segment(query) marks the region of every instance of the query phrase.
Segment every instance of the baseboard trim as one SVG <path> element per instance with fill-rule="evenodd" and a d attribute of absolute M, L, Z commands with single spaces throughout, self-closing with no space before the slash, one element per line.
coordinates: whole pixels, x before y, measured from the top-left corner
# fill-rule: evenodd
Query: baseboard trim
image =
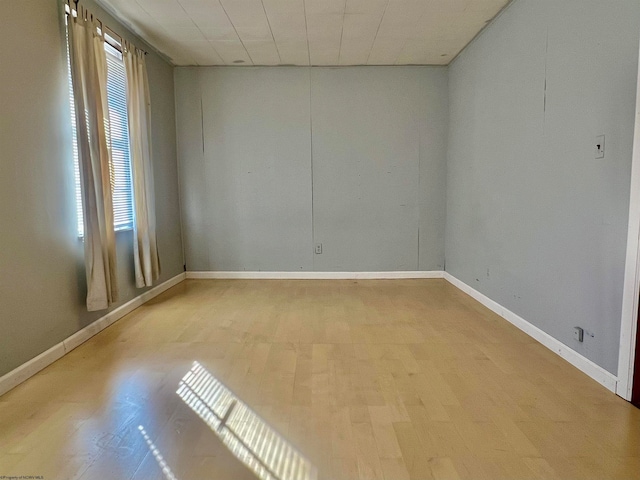
<path fill-rule="evenodd" d="M 17 386 L 83 343 L 121 318 L 155 297 L 184 280 L 186 277 L 186 273 L 182 273 L 154 287 L 115 309 L 42 353 L 6 374 L 0 378 L 0 396 Z"/>
<path fill-rule="evenodd" d="M 524 319 L 458 279 L 445 271 L 443 278 L 453 285 L 479 302 L 536 340 L 609 390 L 615 393 L 617 385 L 617 377 L 545 332 Z"/>
<path fill-rule="evenodd" d="M 0 396 L 4 394 L 25 381 L 37 373 L 65 355 L 63 342 L 60 342 L 39 355 L 30 360 L 1 377 L 0 378 Z"/>
<path fill-rule="evenodd" d="M 185 278 L 192 279 L 439 279 L 444 277 L 444 271 L 398 271 L 376 272 L 311 272 L 307 271 L 293 272 L 274 272 L 252 271 L 188 271 Z"/>

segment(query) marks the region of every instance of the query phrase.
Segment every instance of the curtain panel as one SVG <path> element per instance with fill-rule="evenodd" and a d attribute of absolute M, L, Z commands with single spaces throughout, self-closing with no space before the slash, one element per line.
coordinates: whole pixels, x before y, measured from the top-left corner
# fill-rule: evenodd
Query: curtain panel
<path fill-rule="evenodd" d="M 139 288 L 151 286 L 160 277 L 160 262 L 157 248 L 154 181 L 151 157 L 151 132 L 150 97 L 145 57 L 145 53 L 125 42 L 123 46 L 123 59 L 125 67 L 127 83 L 127 107 L 129 123 L 129 134 L 134 206 L 134 257 L 136 286 Z"/>
<path fill-rule="evenodd" d="M 77 17 L 68 15 L 69 49 L 76 119 L 81 190 L 84 219 L 84 243 L 87 286 L 87 310 L 92 311 L 107 309 L 118 297 L 116 270 L 116 250 L 112 201 L 110 166 L 110 153 L 108 143 L 109 118 L 107 99 L 107 67 L 104 40 L 98 32 L 99 22 L 84 7 L 79 7 Z"/>

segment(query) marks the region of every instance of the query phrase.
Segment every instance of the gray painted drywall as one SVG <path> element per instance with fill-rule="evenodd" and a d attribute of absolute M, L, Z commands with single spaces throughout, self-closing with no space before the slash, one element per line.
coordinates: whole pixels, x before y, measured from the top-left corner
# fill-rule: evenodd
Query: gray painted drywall
<path fill-rule="evenodd" d="M 203 112 L 204 144 L 203 178 L 205 182 L 204 207 L 210 270 L 309 270 L 312 264 L 312 252 L 309 247 L 312 238 L 309 103 L 309 79 L 306 70 L 293 68 L 275 69 L 262 68 L 249 71 L 241 69 L 208 69 L 200 71 Z"/>
<path fill-rule="evenodd" d="M 335 271 L 442 270 L 444 261 L 447 100 L 447 76 L 444 68 L 416 67 L 318 68 L 210 68 L 176 68 L 177 131 L 186 262 L 188 270 L 235 271 Z M 313 243 L 323 243 L 323 255 L 313 255 Z"/>
<path fill-rule="evenodd" d="M 0 40 L 9 47 L 0 50 L 0 64 L 9 68 L 0 68 L 0 104 L 2 108 L 0 135 L 0 260 L 0 375 L 7 373 L 104 315 L 107 311 L 87 313 L 85 305 L 86 291 L 82 243 L 76 236 L 76 227 L 71 135 L 64 35 L 60 2 L 55 0 L 31 0 L 23 2 L 3 2 L 0 18 Z M 151 51 L 147 57 L 151 89 L 153 144 L 159 248 L 162 266 L 161 282 L 182 272 L 175 135 L 173 68 Z M 115 307 L 144 292 L 133 285 L 132 232 L 117 233 L 117 250 L 120 299 Z M 112 18 L 89 0 L 83 0 L 114 31 L 143 46 L 142 42 L 129 34 Z"/>
<path fill-rule="evenodd" d="M 312 237 L 310 149 L 309 80 L 306 70 L 293 68 L 261 69 L 176 68 L 177 130 L 186 263 L 189 270 L 219 270 L 306 271 L 312 269 L 312 252 L 310 248 Z"/>
<path fill-rule="evenodd" d="M 447 191 L 446 270 L 609 371 L 616 374 L 617 366 L 635 104 L 640 16 L 640 3 L 635 0 L 604 2 L 596 0 L 516 0 L 449 68 L 450 108 Z M 606 159 L 594 159 L 595 136 L 606 134 Z M 572 339 L 573 327 L 578 325 L 593 333 L 582 344 Z"/>
<path fill-rule="evenodd" d="M 386 271 L 441 270 L 443 265 L 444 201 L 446 167 L 447 87 L 445 69 L 380 68 L 333 68 L 311 69 L 311 99 L 313 118 L 314 242 L 323 244 L 323 255 L 315 255 L 315 269 L 319 271 Z"/>

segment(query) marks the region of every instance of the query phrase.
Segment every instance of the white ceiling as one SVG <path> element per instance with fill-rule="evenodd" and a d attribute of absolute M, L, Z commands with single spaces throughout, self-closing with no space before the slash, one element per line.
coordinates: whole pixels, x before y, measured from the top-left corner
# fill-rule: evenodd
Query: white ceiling
<path fill-rule="evenodd" d="M 101 4 L 111 11 L 143 38 L 178 65 L 399 65 L 412 64 L 447 65 L 510 0 L 99 0 Z"/>

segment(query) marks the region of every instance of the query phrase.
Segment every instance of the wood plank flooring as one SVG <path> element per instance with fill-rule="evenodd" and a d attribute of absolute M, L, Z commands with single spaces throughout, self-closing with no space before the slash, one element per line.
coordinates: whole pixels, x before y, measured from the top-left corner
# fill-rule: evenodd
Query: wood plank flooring
<path fill-rule="evenodd" d="M 279 433 L 279 443 L 288 442 L 316 467 L 319 479 L 387 479 L 640 479 L 640 411 L 613 394 L 443 280 L 340 281 L 188 280 L 147 303 L 0 399 L 0 475 L 40 475 L 47 479 L 195 479 L 256 479 L 255 473 L 224 444 L 221 434 L 176 393 L 181 379 L 197 362 Z"/>

